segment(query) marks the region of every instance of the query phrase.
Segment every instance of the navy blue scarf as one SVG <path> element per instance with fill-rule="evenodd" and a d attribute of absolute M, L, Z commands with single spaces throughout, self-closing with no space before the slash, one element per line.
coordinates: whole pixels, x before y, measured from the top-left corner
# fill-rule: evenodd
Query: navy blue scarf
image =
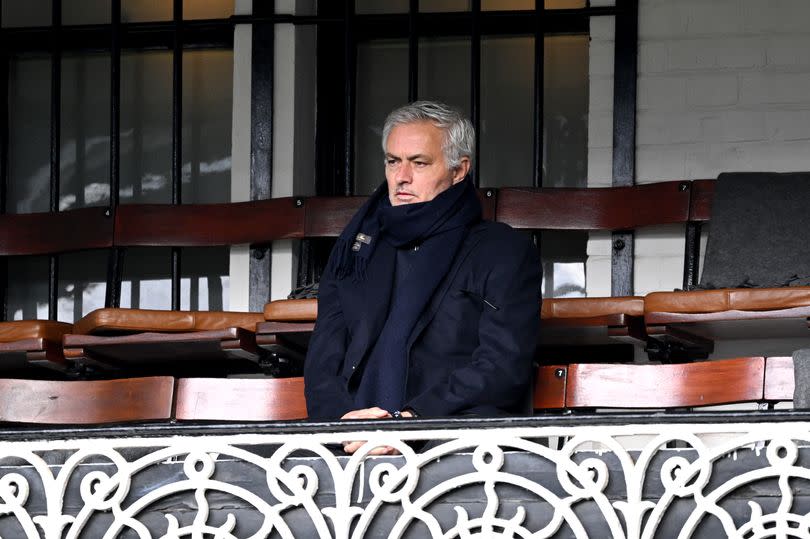
<path fill-rule="evenodd" d="M 386 321 L 366 352 L 355 395 L 355 407 L 360 408 L 378 406 L 389 411 L 400 410 L 404 403 L 407 366 L 407 345 L 415 324 L 447 272 L 470 226 L 481 219 L 481 207 L 471 180 L 465 179 L 427 202 L 394 206 L 390 204 L 386 184 L 381 185 L 353 218 L 338 240 L 331 270 L 336 279 L 350 278 L 371 290 L 366 296 L 377 302 L 367 310 Z M 369 261 L 374 257 L 374 274 L 368 274 Z"/>

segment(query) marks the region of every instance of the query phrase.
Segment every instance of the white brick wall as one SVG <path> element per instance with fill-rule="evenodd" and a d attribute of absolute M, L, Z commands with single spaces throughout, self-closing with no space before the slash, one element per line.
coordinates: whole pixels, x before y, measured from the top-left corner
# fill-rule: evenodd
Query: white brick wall
<path fill-rule="evenodd" d="M 722 171 L 751 170 L 787 171 L 810 170 L 810 55 L 809 0 L 639 0 L 639 57 L 636 182 L 641 183 L 679 179 L 715 178 Z M 612 60 L 614 40 L 613 18 L 599 17 L 591 22 L 591 36 L 588 186 L 609 186 L 612 167 Z M 636 238 L 635 293 L 640 294 L 682 286 L 683 228 L 663 227 L 639 232 Z M 605 234 L 593 234 L 588 246 L 587 295 L 610 295 L 610 243 Z"/>

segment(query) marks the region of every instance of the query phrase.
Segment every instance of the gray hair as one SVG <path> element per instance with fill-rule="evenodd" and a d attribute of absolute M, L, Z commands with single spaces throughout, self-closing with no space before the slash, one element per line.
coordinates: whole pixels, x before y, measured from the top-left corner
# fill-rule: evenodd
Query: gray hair
<path fill-rule="evenodd" d="M 390 133 L 393 128 L 400 125 L 426 121 L 431 123 L 444 132 L 444 140 L 442 148 L 448 169 L 452 170 L 460 166 L 463 157 L 468 157 L 472 165 L 475 142 L 475 131 L 471 122 L 456 110 L 440 102 L 428 101 L 416 101 L 393 110 L 387 117 L 383 128 L 382 139 L 383 152 L 387 152 L 387 141 Z"/>

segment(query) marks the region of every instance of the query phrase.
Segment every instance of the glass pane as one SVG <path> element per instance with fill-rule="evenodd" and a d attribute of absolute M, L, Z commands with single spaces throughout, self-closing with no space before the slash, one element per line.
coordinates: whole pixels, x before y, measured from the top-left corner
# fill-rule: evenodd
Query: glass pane
<path fill-rule="evenodd" d="M 166 0 L 122 0 L 121 11 L 122 22 L 139 22 L 148 21 L 171 20 L 173 15 L 173 2 Z"/>
<path fill-rule="evenodd" d="M 542 231 L 540 235 L 541 257 L 543 268 L 543 278 L 542 291 L 543 297 L 582 297 L 586 296 L 585 287 L 585 264 L 587 257 L 586 250 L 588 237 L 588 233 L 584 231 Z"/>
<path fill-rule="evenodd" d="M 59 274 L 57 320 L 65 322 L 75 322 L 93 310 L 104 307 L 108 258 L 108 252 L 104 250 L 95 250 L 59 255 Z"/>
<path fill-rule="evenodd" d="M 121 203 L 171 203 L 172 115 L 172 54 L 167 52 L 129 53 L 122 57 L 121 168 Z M 228 51 L 186 51 L 183 56 L 182 202 L 187 203 L 225 202 L 230 200 L 231 132 L 233 53 Z"/>
<path fill-rule="evenodd" d="M 25 320 L 48 319 L 48 289 L 49 259 L 45 256 L 29 257 L 8 257 L 7 313 L 10 320 Z"/>
<path fill-rule="evenodd" d="M 419 4 L 419 12 L 453 12 L 468 11 L 470 8 L 470 0 L 421 0 Z"/>
<path fill-rule="evenodd" d="M 357 63 L 356 140 L 356 170 L 355 193 L 363 195 L 369 194 L 384 180 L 383 155 L 381 147 L 381 137 L 383 124 L 388 113 L 395 108 L 407 102 L 408 92 L 408 45 L 406 40 L 385 40 L 358 44 Z M 374 81 L 373 85 L 367 81 Z"/>
<path fill-rule="evenodd" d="M 373 14 L 396 13 L 407 13 L 409 10 L 409 0 L 387 0 L 383 1 L 377 0 L 355 0 L 355 13 L 360 14 Z"/>
<path fill-rule="evenodd" d="M 2 27 L 21 27 L 46 26 L 51 24 L 52 4 L 51 0 L 39 0 L 11 1 L 7 0 L 2 2 Z"/>
<path fill-rule="evenodd" d="M 183 0 L 183 19 L 216 19 L 229 17 L 233 14 L 234 0 Z"/>
<path fill-rule="evenodd" d="M 123 53 L 121 61 L 121 84 L 120 197 L 121 203 L 171 203 L 172 111 L 172 54 L 165 52 Z"/>
<path fill-rule="evenodd" d="M 98 24 L 110 24 L 111 20 L 111 2 L 108 0 L 62 0 L 62 24 L 67 25 Z"/>
<path fill-rule="evenodd" d="M 225 247 L 212 247 L 210 248 L 184 248 L 181 252 L 181 310 L 229 310 L 229 249 Z M 133 248 L 126 251 L 122 286 L 121 307 L 132 308 L 171 310 L 171 250 L 167 248 Z"/>
<path fill-rule="evenodd" d="M 419 40 L 419 88 L 418 95 L 419 99 L 441 101 L 458 109 L 465 115 L 470 116 L 470 69 L 471 47 L 469 38 L 431 38 Z"/>
<path fill-rule="evenodd" d="M 588 57 L 589 37 L 585 35 L 569 35 L 565 36 L 550 36 L 545 38 L 544 83 L 544 149 L 544 186 L 565 187 L 587 187 L 587 124 L 588 96 Z"/>
<path fill-rule="evenodd" d="M 28 213 L 49 211 L 50 171 L 50 59 L 46 57 L 27 57 L 12 57 L 9 63 L 9 85 L 8 108 L 9 121 L 8 154 L 8 178 L 6 211 L 10 213 Z"/>
<path fill-rule="evenodd" d="M 486 187 L 498 187 L 512 185 L 533 185 L 533 137 L 534 37 L 494 37 L 481 39 L 481 106 L 480 147 L 480 185 Z"/>
<path fill-rule="evenodd" d="M 221 311 L 229 309 L 229 260 L 230 252 L 228 247 L 206 247 L 202 248 L 184 248 L 181 252 L 181 309 L 186 310 Z"/>
<path fill-rule="evenodd" d="M 183 203 L 213 203 L 230 201 L 231 143 L 233 71 L 233 51 L 223 50 L 185 52 L 183 56 L 183 134 L 182 155 L 183 159 L 182 198 Z"/>
<path fill-rule="evenodd" d="M 167 248 L 128 248 L 125 253 L 124 258 L 120 305 L 124 308 L 156 309 L 171 310 L 171 250 Z"/>
<path fill-rule="evenodd" d="M 60 211 L 76 208 L 109 204 L 109 158 L 110 144 L 109 137 L 110 121 L 109 117 L 110 103 L 110 59 L 109 55 L 107 54 L 64 56 L 62 64 L 61 147 L 60 156 L 61 160 L 59 206 Z"/>

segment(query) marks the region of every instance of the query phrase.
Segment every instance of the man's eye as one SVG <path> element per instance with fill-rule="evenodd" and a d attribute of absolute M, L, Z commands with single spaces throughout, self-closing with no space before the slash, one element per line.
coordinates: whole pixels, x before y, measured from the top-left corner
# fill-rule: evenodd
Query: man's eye
<path fill-rule="evenodd" d="M 391 167 L 396 166 L 399 162 L 398 160 L 394 159 L 386 159 L 385 161 L 385 165 L 389 167 Z"/>
<path fill-rule="evenodd" d="M 425 162 L 418 161 L 414 164 L 418 167 L 422 167 L 427 166 L 427 163 Z"/>

